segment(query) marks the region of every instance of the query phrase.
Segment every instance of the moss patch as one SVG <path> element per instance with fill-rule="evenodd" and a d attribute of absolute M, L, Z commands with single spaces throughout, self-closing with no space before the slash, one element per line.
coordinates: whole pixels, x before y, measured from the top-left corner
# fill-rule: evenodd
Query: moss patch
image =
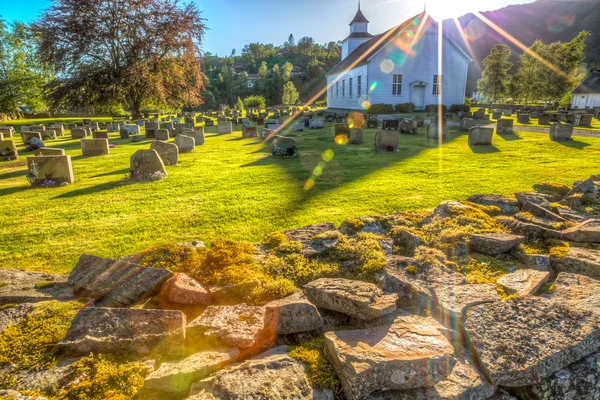
<path fill-rule="evenodd" d="M 534 185 L 533 187 L 537 192 L 545 194 L 556 195 L 562 197 L 568 193 L 571 189 L 571 186 L 562 183 L 554 182 L 543 182 Z"/>
<path fill-rule="evenodd" d="M 532 255 L 551 255 L 557 257 L 563 257 L 567 255 L 570 248 L 570 245 L 566 242 L 556 239 L 530 239 L 520 244 L 518 250 L 525 254 Z"/>
<path fill-rule="evenodd" d="M 507 290 L 503 286 L 496 284 L 496 286 L 497 292 L 500 298 L 504 301 L 516 299 L 520 297 L 516 292 L 512 292 Z"/>
<path fill-rule="evenodd" d="M 495 284 L 498 279 L 508 273 L 512 272 L 515 266 L 520 267 L 513 262 L 501 261 L 489 256 L 481 255 L 477 255 L 469 258 L 465 264 L 460 265 L 460 266 L 468 284 Z"/>
<path fill-rule="evenodd" d="M 288 241 L 287 238 L 283 232 L 273 232 L 266 235 L 265 236 L 263 241 L 266 246 L 271 248 L 275 248 L 280 246 Z"/>
<path fill-rule="evenodd" d="M 338 241 L 335 247 L 325 254 L 324 260 L 328 262 L 340 263 L 340 267 L 344 262 L 349 262 L 352 264 L 341 271 L 342 275 L 347 278 L 369 281 L 374 281 L 375 275 L 383 270 L 386 265 L 385 255 L 382 250 L 375 235 L 368 233 L 360 233 L 353 237 L 341 237 Z"/>
<path fill-rule="evenodd" d="M 42 289 L 51 287 L 57 284 L 53 281 L 39 281 L 34 284 L 34 288 L 37 289 Z"/>
<path fill-rule="evenodd" d="M 307 341 L 300 346 L 292 347 L 289 352 L 289 356 L 304 363 L 306 367 L 308 378 L 310 383 L 314 388 L 321 389 L 328 389 L 333 391 L 336 399 L 343 399 L 341 385 L 331 364 L 327 361 L 323 352 L 324 348 L 324 337 L 319 337 Z"/>
<path fill-rule="evenodd" d="M 280 259 L 275 258 L 269 259 L 269 272 L 273 277 L 284 278 L 294 282 L 298 285 L 303 285 L 314 280 L 321 278 L 334 277 L 339 274 L 339 266 L 335 263 L 323 262 L 316 260 L 309 260 L 299 254 L 292 254 Z"/>
<path fill-rule="evenodd" d="M 9 285 L 9 282 L 4 281 L 0 281 L 0 287 L 4 287 Z"/>

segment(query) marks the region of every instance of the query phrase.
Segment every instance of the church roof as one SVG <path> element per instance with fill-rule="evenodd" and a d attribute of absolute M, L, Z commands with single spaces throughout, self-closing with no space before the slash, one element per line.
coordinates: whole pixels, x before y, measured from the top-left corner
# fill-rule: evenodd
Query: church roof
<path fill-rule="evenodd" d="M 369 22 L 363 14 L 361 10 L 360 9 L 360 4 L 357 12 L 354 18 L 349 25 L 351 25 L 355 23 L 369 23 Z"/>
<path fill-rule="evenodd" d="M 572 94 L 581 94 L 600 93 L 600 71 L 595 71 L 588 75 L 579 86 L 576 87 L 572 92 Z"/>
<path fill-rule="evenodd" d="M 356 38 L 367 38 L 369 39 L 373 37 L 374 36 L 367 32 L 352 32 L 347 38 L 347 39 Z"/>

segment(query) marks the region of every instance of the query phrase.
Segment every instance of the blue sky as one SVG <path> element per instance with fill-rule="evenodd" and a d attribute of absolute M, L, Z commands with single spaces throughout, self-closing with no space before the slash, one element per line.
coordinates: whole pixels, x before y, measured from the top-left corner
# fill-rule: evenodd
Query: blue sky
<path fill-rule="evenodd" d="M 304 36 L 310 36 L 320 43 L 345 39 L 348 34 L 348 24 L 356 12 L 357 0 L 306 0 L 302 1 L 278 0 L 194 0 L 203 12 L 210 30 L 206 33 L 203 49 L 217 55 L 229 55 L 233 47 L 239 53 L 245 44 L 254 42 L 282 44 L 292 32 L 297 40 Z M 400 0 L 361 0 L 361 7 L 365 15 L 370 21 L 369 31 L 374 34 L 382 32 L 423 10 L 425 2 Z M 437 20 L 465 14 L 471 11 L 490 11 L 512 4 L 532 2 L 534 0 L 429 0 L 426 5 L 428 10 Z M 19 20 L 28 22 L 40 16 L 43 10 L 50 4 L 50 0 L 28 0 L 24 2 L 12 0 L 0 0 L 0 16 L 9 21 Z"/>

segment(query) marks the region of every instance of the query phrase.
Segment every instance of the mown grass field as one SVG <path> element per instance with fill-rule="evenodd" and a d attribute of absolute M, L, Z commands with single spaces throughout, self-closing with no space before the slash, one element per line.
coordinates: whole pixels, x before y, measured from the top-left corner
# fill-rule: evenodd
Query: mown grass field
<path fill-rule="evenodd" d="M 134 144 L 111 133 L 110 142 L 117 145 L 108 156 L 82 157 L 78 140 L 70 140 L 70 132 L 56 140 L 46 141 L 46 147 L 64 148 L 72 157 L 76 183 L 63 187 L 47 189 L 29 187 L 26 177 L 25 151 L 19 136 L 14 137 L 21 155 L 18 161 L 0 162 L 0 268 L 36 270 L 66 274 L 73 268 L 82 252 L 107 257 L 117 257 L 140 251 L 157 244 L 199 240 L 208 242 L 218 236 L 257 241 L 269 232 L 329 221 L 340 224 L 345 218 L 433 207 L 445 199 L 464 199 L 475 193 L 509 194 L 517 191 L 530 190 L 534 183 L 542 181 L 572 182 L 599 172 L 600 138 L 579 137 L 569 143 L 552 143 L 545 134 L 518 132 L 514 135 L 494 136 L 494 147 L 469 148 L 466 135 L 451 127 L 448 139 L 441 145 L 425 138 L 424 128 L 416 135 L 401 135 L 399 153 L 379 153 L 372 150 L 376 129 L 365 130 L 364 145 L 337 145 L 333 139 L 333 124 L 326 124 L 326 128 L 293 134 L 288 126 L 283 134 L 295 135 L 300 156 L 289 159 L 272 158 L 264 144 L 255 139 L 242 139 L 240 130 L 228 135 L 216 136 L 216 128 L 207 128 L 206 145 L 197 147 L 195 153 L 181 154 L 179 165 L 167 167 L 169 177 L 159 182 L 128 184 L 123 180 L 129 170 L 129 158 L 136 150 L 149 148 L 150 140 Z M 21 120 L 13 125 L 50 122 Z"/>

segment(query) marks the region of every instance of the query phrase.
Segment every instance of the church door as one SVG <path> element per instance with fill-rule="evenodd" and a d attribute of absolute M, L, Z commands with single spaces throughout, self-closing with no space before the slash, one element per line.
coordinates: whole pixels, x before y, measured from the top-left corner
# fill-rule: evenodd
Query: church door
<path fill-rule="evenodd" d="M 416 106 L 416 110 L 424 110 L 425 106 L 425 86 L 413 86 L 413 102 Z"/>

